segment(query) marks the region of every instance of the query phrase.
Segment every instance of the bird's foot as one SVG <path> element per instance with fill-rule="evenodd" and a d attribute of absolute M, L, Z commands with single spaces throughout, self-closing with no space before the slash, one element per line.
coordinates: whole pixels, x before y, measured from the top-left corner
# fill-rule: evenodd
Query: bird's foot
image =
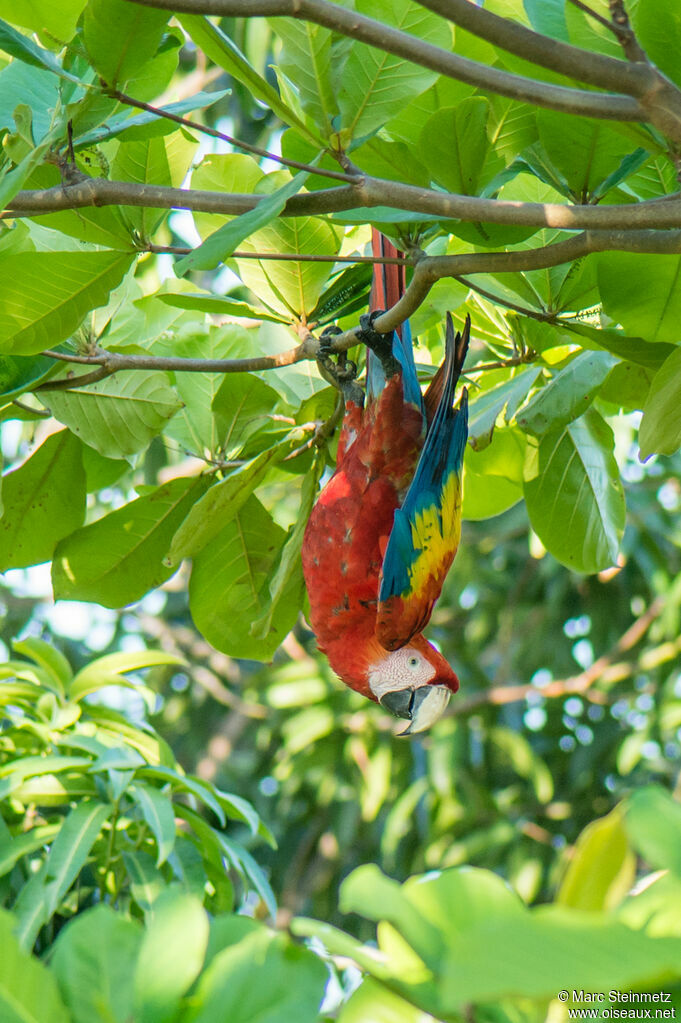
<path fill-rule="evenodd" d="M 380 362 L 387 379 L 399 372 L 400 368 L 399 363 L 392 353 L 393 335 L 392 331 L 387 334 L 383 334 L 377 331 L 373 325 L 377 317 L 384 314 L 385 310 L 378 310 L 360 316 L 360 329 L 357 333 L 359 339 L 376 355 Z"/>
<path fill-rule="evenodd" d="M 332 340 L 335 335 L 343 332 L 337 327 L 332 325 L 324 330 L 320 336 L 317 358 L 322 373 L 327 380 L 341 392 L 346 403 L 350 401 L 361 407 L 364 402 L 364 393 L 361 387 L 356 383 L 357 371 L 356 363 L 348 359 L 345 351 L 334 353 L 332 349 Z M 336 361 L 331 357 L 336 354 Z"/>

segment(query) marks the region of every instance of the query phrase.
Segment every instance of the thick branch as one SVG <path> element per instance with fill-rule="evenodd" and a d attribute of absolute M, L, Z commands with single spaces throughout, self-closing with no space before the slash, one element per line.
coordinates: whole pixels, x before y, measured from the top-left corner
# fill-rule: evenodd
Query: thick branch
<path fill-rule="evenodd" d="M 127 0 L 149 6 L 183 13 L 242 17 L 287 16 L 321 25 L 454 79 L 521 101 L 569 113 L 597 118 L 630 121 L 646 120 L 646 112 L 638 101 L 629 96 L 596 93 L 551 84 L 502 71 L 449 52 L 415 37 L 326 0 Z"/>
<path fill-rule="evenodd" d="M 623 93 L 639 98 L 646 92 L 647 76 L 642 69 L 626 62 L 577 47 L 543 35 L 507 18 L 495 14 L 466 0 L 418 0 L 422 6 L 441 15 L 467 31 L 503 49 L 535 64 L 597 87 Z"/>
<path fill-rule="evenodd" d="M 411 212 L 428 214 L 445 219 L 579 230 L 585 229 L 600 230 L 641 228 L 664 229 L 681 227 L 681 195 L 677 193 L 666 198 L 624 205 L 573 205 L 554 203 L 527 203 L 492 199 L 441 192 L 388 180 L 366 176 L 358 186 L 343 186 L 295 195 L 287 203 L 282 215 L 288 217 L 330 214 L 354 209 L 387 206 Z M 256 207 L 267 196 L 182 189 L 93 178 L 70 185 L 19 192 L 12 201 L 8 216 L 39 215 L 67 209 L 113 205 L 169 209 L 173 208 L 229 215 L 239 215 Z"/>

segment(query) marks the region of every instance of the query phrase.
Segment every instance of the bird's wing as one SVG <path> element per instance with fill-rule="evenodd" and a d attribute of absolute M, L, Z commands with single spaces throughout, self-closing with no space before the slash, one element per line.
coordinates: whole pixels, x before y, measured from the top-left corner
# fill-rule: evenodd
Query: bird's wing
<path fill-rule="evenodd" d="M 464 390 L 458 409 L 453 407 L 454 393 L 468 345 L 469 321 L 461 334 L 455 338 L 452 321 L 448 315 L 445 362 L 437 386 L 439 398 L 415 472 L 401 508 L 397 510 L 384 555 L 380 582 L 376 634 L 381 644 L 388 649 L 396 649 L 404 645 L 427 624 L 458 546 L 461 527 L 461 480 L 463 456 L 467 437 L 467 396 Z"/>

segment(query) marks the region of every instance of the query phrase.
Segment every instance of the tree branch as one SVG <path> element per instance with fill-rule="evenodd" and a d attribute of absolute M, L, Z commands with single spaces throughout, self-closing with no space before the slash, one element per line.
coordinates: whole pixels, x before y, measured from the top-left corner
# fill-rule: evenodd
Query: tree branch
<path fill-rule="evenodd" d="M 304 163 L 282 157 L 262 148 L 238 139 L 213 128 L 136 99 L 118 90 L 106 88 L 104 93 L 126 105 L 147 111 L 174 122 L 180 125 L 224 141 L 237 148 L 288 167 L 320 176 L 341 181 L 351 184 L 357 182 L 357 175 L 352 175 L 339 171 L 327 170 Z"/>
<path fill-rule="evenodd" d="M 546 246 L 525 250 L 489 253 L 483 252 L 444 256 L 422 256 L 416 264 L 412 279 L 398 302 L 374 321 L 375 328 L 382 333 L 389 333 L 411 316 L 422 303 L 435 282 L 443 278 L 480 273 L 500 273 L 541 269 L 571 261 L 594 252 L 613 250 L 660 253 L 681 252 L 681 230 L 672 232 L 585 232 Z M 63 362 L 102 367 L 102 376 L 108 376 L 120 370 L 156 370 L 223 373 L 264 371 L 318 358 L 319 342 L 305 327 L 300 329 L 304 331 L 301 345 L 274 355 L 242 359 L 198 359 L 144 355 L 126 355 L 115 352 L 100 350 L 88 355 L 77 355 L 47 350 L 41 354 Z M 357 327 L 334 336 L 330 351 L 341 352 L 360 343 Z M 75 377 L 68 383 L 59 380 L 59 386 L 69 386 L 73 389 L 93 381 L 90 374 L 85 378 Z M 48 382 L 35 390 L 48 390 L 55 385 Z"/>
<path fill-rule="evenodd" d="M 295 195 L 286 204 L 282 216 L 289 217 L 332 214 L 338 212 L 382 206 L 449 219 L 574 230 L 603 230 L 641 228 L 662 230 L 681 227 L 681 192 L 659 199 L 623 205 L 574 205 L 555 203 L 531 203 L 492 199 L 443 192 L 366 175 L 358 185 L 336 187 Z M 254 208 L 268 197 L 250 194 L 185 189 L 92 178 L 70 185 L 61 185 L 46 189 L 21 191 L 13 198 L 5 217 L 39 215 L 70 209 L 114 205 L 169 209 L 187 209 L 197 212 L 239 215 Z"/>
<path fill-rule="evenodd" d="M 627 121 L 647 120 L 645 108 L 631 96 L 602 94 L 551 84 L 502 71 L 446 51 L 409 34 L 326 0 L 127 0 L 146 6 L 184 13 L 240 17 L 287 16 L 321 25 L 454 79 L 521 101 L 569 113 L 597 118 Z"/>

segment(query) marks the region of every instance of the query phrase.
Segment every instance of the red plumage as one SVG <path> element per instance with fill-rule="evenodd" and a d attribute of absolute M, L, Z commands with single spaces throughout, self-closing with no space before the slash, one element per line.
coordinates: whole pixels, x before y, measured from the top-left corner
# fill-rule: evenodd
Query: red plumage
<path fill-rule="evenodd" d="M 418 463 L 426 434 L 426 427 L 442 393 L 444 374 L 438 371 L 425 398 L 425 412 L 405 398 L 402 372 L 395 372 L 364 410 L 349 400 L 339 440 L 336 471 L 323 489 L 307 525 L 301 558 L 310 601 L 310 622 L 319 646 L 338 675 L 348 685 L 372 700 L 379 700 L 400 716 L 411 719 L 413 732 L 429 726 L 443 710 L 450 693 L 458 689 L 458 679 L 444 658 L 419 632 L 391 640 L 389 646 L 382 645 L 377 635 L 380 585 L 385 553 L 397 509 L 401 508 Z M 373 277 L 372 306 L 382 308 L 396 304 L 404 288 L 404 267 L 391 265 Z M 393 247 L 374 231 L 374 254 L 399 255 Z M 435 594 L 424 607 L 422 628 L 429 619 Z M 421 707 L 429 696 L 429 707 Z"/>

